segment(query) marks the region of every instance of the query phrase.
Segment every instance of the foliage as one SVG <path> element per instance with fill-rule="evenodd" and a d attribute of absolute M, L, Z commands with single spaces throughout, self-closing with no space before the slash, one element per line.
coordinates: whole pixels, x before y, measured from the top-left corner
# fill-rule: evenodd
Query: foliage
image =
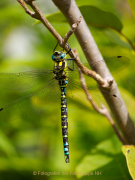
<path fill-rule="evenodd" d="M 122 149 L 123 152 L 126 157 L 127 165 L 132 178 L 135 179 L 135 170 L 134 172 L 135 166 L 135 146 L 129 145 L 131 146 L 123 146 Z"/>
<path fill-rule="evenodd" d="M 94 179 L 125 179 L 131 179 L 126 164 L 125 158 L 121 151 L 121 145 L 114 133 L 112 128 L 106 118 L 96 113 L 83 103 L 77 101 L 73 102 L 69 100 L 68 107 L 70 154 L 70 164 L 65 164 L 64 159 L 61 133 L 60 112 L 60 105 L 58 104 L 54 107 L 50 108 L 44 115 L 25 118 L 19 117 L 17 121 L 12 121 L 12 117 L 10 117 L 11 121 L 0 122 L 0 179 L 12 178 L 16 179 L 70 179 L 76 179 L 78 178 L 85 179 L 89 178 Z M 120 55 L 128 57 L 131 61 L 131 65 L 121 73 L 115 75 L 116 80 L 120 88 L 123 98 L 129 109 L 130 115 L 135 123 L 134 107 L 135 101 L 134 66 L 135 68 L 134 41 L 134 20 L 130 11 L 129 6 L 126 0 L 115 0 L 105 1 L 100 0 L 94 1 L 80 0 L 76 0 L 83 15 L 103 56 L 106 58 Z M 40 24 L 32 26 L 34 22 L 24 11 L 17 1 L 9 0 L 0 2 L 0 40 L 0 72 L 21 72 L 36 69 L 52 69 L 53 65 L 51 57 L 56 41 L 46 29 Z M 64 17 L 58 12 L 54 12 L 53 6 L 50 6 L 49 1 L 43 1 L 42 6 L 51 7 L 52 14 L 47 15 L 48 19 L 63 38 L 70 28 L 66 22 Z M 10 91 L 0 90 L 0 108 L 7 104 L 30 92 L 31 91 Z M 83 53 L 74 35 L 69 39 L 69 43 L 72 48 L 76 47 L 82 62 L 85 62 Z M 61 175 L 53 176 L 54 175 L 33 176 L 33 171 L 56 172 L 60 172 Z M 74 174 L 74 172 L 85 172 L 85 173 L 98 171 L 102 174 L 90 176 Z M 134 8 L 131 2 L 130 6 L 134 14 Z M 45 10 L 44 14 L 49 14 Z"/>

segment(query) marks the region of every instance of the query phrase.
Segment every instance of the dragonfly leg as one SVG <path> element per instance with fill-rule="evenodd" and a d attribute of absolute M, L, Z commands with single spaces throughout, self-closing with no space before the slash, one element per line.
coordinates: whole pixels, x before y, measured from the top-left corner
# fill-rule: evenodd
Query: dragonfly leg
<path fill-rule="evenodd" d="M 70 47 L 69 46 L 67 42 L 67 45 L 69 48 L 68 52 L 65 54 L 69 54 L 69 52 L 71 52 L 73 56 L 73 58 L 65 59 L 66 60 L 72 60 L 76 59 L 73 54 Z M 70 68 L 68 67 L 72 72 L 74 69 L 74 60 L 73 62 L 73 68 Z"/>
<path fill-rule="evenodd" d="M 58 41 L 53 51 L 54 53 L 58 45 Z"/>
<path fill-rule="evenodd" d="M 66 54 L 70 54 L 69 53 L 71 50 L 72 49 L 68 46 L 70 48 Z"/>
<path fill-rule="evenodd" d="M 65 54 L 69 54 L 70 50 L 74 58 L 75 60 L 75 58 L 72 52 L 70 47 L 69 47 L 68 43 L 66 43 L 69 49 L 67 53 Z"/>

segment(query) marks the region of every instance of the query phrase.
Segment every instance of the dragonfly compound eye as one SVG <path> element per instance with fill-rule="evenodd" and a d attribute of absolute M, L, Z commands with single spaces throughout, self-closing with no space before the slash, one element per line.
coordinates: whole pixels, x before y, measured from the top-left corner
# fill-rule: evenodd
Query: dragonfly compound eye
<path fill-rule="evenodd" d="M 62 53 L 60 56 L 61 60 L 62 59 L 65 57 L 65 53 Z"/>
<path fill-rule="evenodd" d="M 54 60 L 55 62 L 56 59 L 54 55 L 52 55 L 52 60 Z"/>

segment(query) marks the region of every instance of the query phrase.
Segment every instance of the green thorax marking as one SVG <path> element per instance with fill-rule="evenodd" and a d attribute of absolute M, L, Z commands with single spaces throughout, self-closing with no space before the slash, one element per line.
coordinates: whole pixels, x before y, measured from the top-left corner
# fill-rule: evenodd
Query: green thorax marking
<path fill-rule="evenodd" d="M 67 61 L 65 60 L 66 56 L 65 52 L 63 50 L 61 51 L 55 51 L 52 56 L 53 61 L 55 61 L 54 64 L 54 66 L 53 71 L 54 69 L 55 79 L 58 80 L 68 80 L 68 73 L 67 69 L 68 69 Z"/>

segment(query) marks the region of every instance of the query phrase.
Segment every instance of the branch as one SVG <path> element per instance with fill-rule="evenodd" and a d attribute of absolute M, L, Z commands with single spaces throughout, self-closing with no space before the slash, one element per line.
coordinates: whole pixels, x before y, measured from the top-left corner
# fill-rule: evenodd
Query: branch
<path fill-rule="evenodd" d="M 74 32 L 81 21 L 82 17 L 80 15 L 80 18 L 76 21 L 78 22 L 74 23 L 69 31 L 65 36 L 63 43 L 63 45 L 64 47 L 67 42 L 69 38 L 73 33 Z"/>
<path fill-rule="evenodd" d="M 47 20 L 44 15 L 35 4 L 34 1 L 35 0 L 26 0 L 22 1 L 24 0 L 17 0 L 24 9 L 27 14 L 28 14 L 33 18 L 40 20 L 44 25 L 51 33 L 56 39 L 59 43 L 60 44 L 61 44 L 63 40 L 62 38 L 52 26 Z M 27 3 L 34 11 L 35 12 L 31 12 L 27 7 L 26 5 Z M 26 2 L 26 3 L 25 5 L 24 1 Z"/>
<path fill-rule="evenodd" d="M 23 0 L 17 0 L 22 7 L 24 8 L 25 12 L 31 16 L 33 18 L 38 19 L 38 17 L 36 17 L 36 14 L 29 10 L 25 4 Z"/>
<path fill-rule="evenodd" d="M 63 39 L 53 27 L 48 21 L 43 14 L 36 5 L 35 6 L 34 0 L 17 0 L 24 9 L 27 14 L 28 14 L 33 18 L 40 20 L 44 25 L 51 33 L 56 39 L 61 47 L 65 49 L 68 52 L 70 49 L 68 45 L 66 43 L 69 38 L 73 33 L 76 29 L 80 23 L 82 19 L 82 17 L 80 16 L 77 17 L 81 17 L 74 23 L 72 23 L 72 26 L 68 33 L 65 36 L 64 41 Z M 106 87 L 104 88 L 108 89 L 110 88 L 112 83 L 111 84 L 112 79 L 108 80 L 104 80 L 101 76 L 94 71 L 92 71 L 87 68 L 79 61 L 77 57 L 76 57 L 74 61 L 82 71 L 82 72 L 88 76 L 89 76 L 96 80 L 101 86 L 102 87 Z M 34 11 L 35 12 L 30 11 L 24 2 L 25 1 Z M 75 57 L 75 55 L 73 51 L 70 51 L 69 55 L 73 58 Z"/>
<path fill-rule="evenodd" d="M 100 109 L 94 101 L 93 101 L 92 97 L 89 93 L 85 80 L 85 78 L 84 78 L 80 68 L 78 68 L 80 80 L 83 88 L 88 100 L 91 104 L 92 106 L 95 110 L 96 111 L 100 114 L 104 115 L 109 121 L 116 134 L 118 138 L 122 143 L 124 145 L 126 145 L 126 143 L 124 139 L 119 132 L 116 126 L 115 125 L 115 124 L 107 108 L 103 105 L 102 105 Z M 74 51 L 76 55 L 77 57 L 78 55 L 78 54 L 76 50 L 74 50 Z"/>
<path fill-rule="evenodd" d="M 94 72 L 86 68 L 78 59 L 78 57 L 74 60 L 83 73 L 95 79 L 98 83 L 100 88 L 102 88 L 110 92 L 113 91 L 113 94 L 117 94 L 118 97 L 120 97 L 122 102 L 123 102 L 123 106 L 120 108 L 112 108 L 112 104 L 117 106 L 117 102 L 112 102 L 112 100 L 105 97 L 106 100 L 122 132 L 125 139 L 128 143 L 129 144 L 135 144 L 135 128 L 133 123 L 129 115 L 126 107 L 122 99 L 116 84 L 114 80 L 106 66 L 106 65 L 103 60 L 100 65 L 107 71 L 102 72 L 101 68 L 96 67 L 96 69 L 91 65 L 95 63 L 95 62 L 103 59 L 103 58 L 85 22 L 83 18 L 82 18 L 81 25 L 76 29 L 75 34 L 81 46 L 88 61 L 91 66 L 96 72 Z M 56 39 L 61 47 L 65 49 L 68 53 L 69 47 L 66 43 L 64 47 L 63 46 L 63 39 L 51 25 L 44 16 L 43 14 L 34 3 L 34 0 L 17 0 L 24 9 L 26 12 L 28 14 L 33 18 L 40 20 Z M 81 13 L 80 12 L 75 2 L 75 0 L 52 0 L 65 16 L 71 26 L 78 20 L 78 17 L 82 17 Z M 24 2 L 25 1 L 34 11 L 35 12 L 31 12 L 27 7 Z M 69 54 L 71 58 L 75 57 L 74 53 L 71 51 Z"/>
<path fill-rule="evenodd" d="M 104 60 L 94 40 L 92 35 L 83 18 L 82 19 L 81 23 L 78 27 L 75 32 L 74 32 L 86 57 L 86 58 L 91 66 L 91 68 L 97 72 L 102 78 L 103 82 L 99 84 L 99 89 L 106 91 L 106 84 L 104 84 L 108 78 L 111 85 L 109 91 L 109 92 L 118 96 L 123 104 L 122 106 L 118 108 L 117 105 L 117 101 L 116 101 L 112 99 L 108 99 L 108 97 L 103 94 L 104 98 L 105 98 L 118 125 L 122 133 L 125 140 L 128 144 L 135 144 L 135 128 L 133 123 L 130 117 L 127 109 L 121 96 L 116 83 L 113 79 L 113 78 L 104 61 L 100 61 L 99 67 L 98 66 L 94 67 L 93 64 L 100 60 Z M 81 16 L 83 17 L 76 4 L 75 0 L 66 0 L 68 1 L 62 0 L 52 0 L 54 3 L 60 10 L 63 13 L 70 25 L 70 26 Z M 85 70 L 80 66 L 77 64 L 81 70 Z M 103 72 L 102 69 L 106 69 Z M 101 69 L 100 67 L 101 65 L 102 67 Z"/>

